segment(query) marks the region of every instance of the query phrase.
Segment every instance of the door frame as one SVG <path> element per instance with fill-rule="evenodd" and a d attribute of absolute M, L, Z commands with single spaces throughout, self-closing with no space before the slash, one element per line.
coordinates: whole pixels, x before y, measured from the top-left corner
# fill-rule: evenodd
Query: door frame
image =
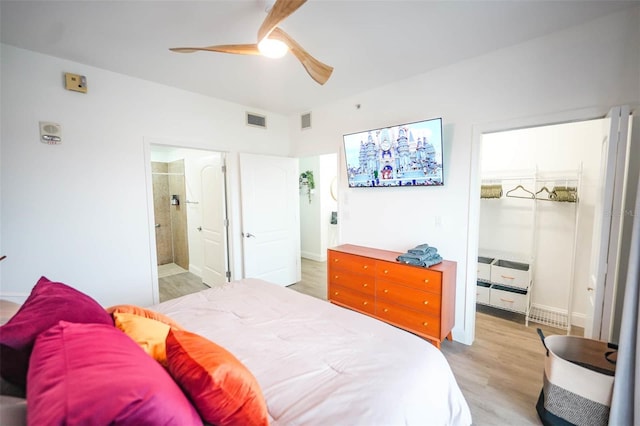
<path fill-rule="evenodd" d="M 483 134 L 528 128 L 592 120 L 604 118 L 610 112 L 610 107 L 596 107 L 551 113 L 545 115 L 535 116 L 483 123 L 476 123 L 472 125 L 472 136 L 469 181 L 468 215 L 467 220 L 468 231 L 464 304 L 464 335 L 455 337 L 463 343 L 471 345 L 475 339 L 477 262 L 479 238 L 480 188 L 481 181 L 480 170 L 480 160 L 481 143 Z"/>
<path fill-rule="evenodd" d="M 159 303 L 159 273 L 158 275 L 155 229 L 151 158 L 152 145 L 157 145 L 179 149 L 205 151 L 222 154 L 227 171 L 224 184 L 224 189 L 226 196 L 225 208 L 227 212 L 227 219 L 229 223 L 227 230 L 227 265 L 231 274 L 230 280 L 234 279 L 238 270 L 235 266 L 237 256 L 234 255 L 234 247 L 238 246 L 231 237 L 234 234 L 233 229 L 235 221 L 230 218 L 233 211 L 233 191 L 230 191 L 229 166 L 231 156 L 228 152 L 212 149 L 202 141 L 197 142 L 153 137 L 143 137 L 143 148 L 144 166 L 147 194 L 147 215 L 149 235 L 150 269 L 152 280 L 152 300 L 154 304 Z"/>

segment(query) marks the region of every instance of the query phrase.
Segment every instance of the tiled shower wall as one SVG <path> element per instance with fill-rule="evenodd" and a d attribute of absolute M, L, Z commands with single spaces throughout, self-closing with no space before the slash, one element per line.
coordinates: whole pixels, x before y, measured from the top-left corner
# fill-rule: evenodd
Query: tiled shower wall
<path fill-rule="evenodd" d="M 152 162 L 152 182 L 154 198 L 154 208 L 157 255 L 158 264 L 175 263 L 185 269 L 189 269 L 189 259 L 187 235 L 186 196 L 184 174 L 184 160 L 178 160 L 170 163 Z M 171 204 L 171 195 L 178 195 L 180 205 Z M 176 173 L 176 175 L 168 175 L 167 173 Z"/>

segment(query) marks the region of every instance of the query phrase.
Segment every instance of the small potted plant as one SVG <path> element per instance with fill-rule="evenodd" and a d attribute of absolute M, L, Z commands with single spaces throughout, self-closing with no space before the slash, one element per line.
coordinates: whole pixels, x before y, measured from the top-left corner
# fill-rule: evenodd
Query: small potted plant
<path fill-rule="evenodd" d="M 311 202 L 311 196 L 315 187 L 313 172 L 310 169 L 300 174 L 299 185 L 300 183 L 300 189 L 304 189 L 306 191 L 310 204 Z"/>

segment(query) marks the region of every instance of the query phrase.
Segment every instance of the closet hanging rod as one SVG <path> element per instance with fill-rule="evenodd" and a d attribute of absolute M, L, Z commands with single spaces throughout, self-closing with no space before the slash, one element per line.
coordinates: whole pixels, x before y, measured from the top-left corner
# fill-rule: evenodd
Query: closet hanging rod
<path fill-rule="evenodd" d="M 176 176 L 184 176 L 184 173 L 177 173 L 159 172 L 152 172 L 152 175 L 159 175 Z"/>

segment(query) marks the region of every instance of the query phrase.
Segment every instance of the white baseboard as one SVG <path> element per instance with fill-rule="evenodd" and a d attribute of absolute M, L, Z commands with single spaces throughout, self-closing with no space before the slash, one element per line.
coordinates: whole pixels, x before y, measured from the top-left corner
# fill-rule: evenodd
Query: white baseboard
<path fill-rule="evenodd" d="M 326 253 L 322 254 L 313 253 L 305 251 L 301 251 L 301 257 L 304 258 L 319 262 L 325 262 L 326 260 Z"/>
<path fill-rule="evenodd" d="M 572 326 L 576 326 L 578 327 L 585 328 L 586 318 L 586 314 L 573 312 L 572 315 L 571 320 Z"/>
<path fill-rule="evenodd" d="M 202 276 L 202 268 L 200 268 L 192 264 L 189 264 L 189 272 L 190 272 L 200 277 Z"/>
<path fill-rule="evenodd" d="M 7 300 L 15 303 L 22 304 L 23 304 L 28 297 L 30 295 L 27 293 L 0 293 L 0 299 Z"/>

